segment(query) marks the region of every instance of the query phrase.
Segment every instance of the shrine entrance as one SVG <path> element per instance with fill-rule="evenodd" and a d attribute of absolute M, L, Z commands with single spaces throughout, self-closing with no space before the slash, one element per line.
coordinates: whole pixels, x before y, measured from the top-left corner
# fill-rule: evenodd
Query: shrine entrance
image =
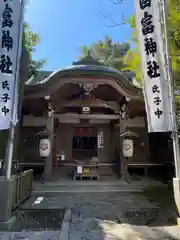
<path fill-rule="evenodd" d="M 72 154 L 72 158 L 77 160 L 78 161 L 88 161 L 95 157 L 97 157 L 97 128 L 89 127 L 85 126 L 87 127 L 76 127 L 74 128 L 73 137 Z"/>
<path fill-rule="evenodd" d="M 123 178 L 125 174 L 127 161 L 122 154 L 122 149 L 123 133 L 127 131 L 136 132 L 140 139 L 134 139 L 134 155 L 131 160 L 133 164 L 148 161 L 148 138 L 144 115 L 144 102 L 141 94 L 141 90 L 131 84 L 128 80 L 122 73 L 110 68 L 103 66 L 93 60 L 86 66 L 86 59 L 81 62 L 74 63 L 72 68 L 55 72 L 48 77 L 45 82 L 36 86 L 30 85 L 26 87 L 25 98 L 23 105 L 23 125 L 24 131 L 29 127 L 33 128 L 34 132 L 40 132 L 39 127 L 41 127 L 50 133 L 50 145 L 51 149 L 50 154 L 45 160 L 41 158 L 38 152 L 38 146 L 33 149 L 28 146 L 24 151 L 24 161 L 26 165 L 34 166 L 38 164 L 44 166 L 45 175 L 46 180 L 54 179 L 54 175 L 66 179 L 70 175 L 72 180 L 80 172 L 86 171 L 86 176 L 94 177 L 101 180 L 108 179 L 116 179 L 117 174 Z M 32 162 L 32 156 L 29 151 L 33 151 L 34 157 Z"/>

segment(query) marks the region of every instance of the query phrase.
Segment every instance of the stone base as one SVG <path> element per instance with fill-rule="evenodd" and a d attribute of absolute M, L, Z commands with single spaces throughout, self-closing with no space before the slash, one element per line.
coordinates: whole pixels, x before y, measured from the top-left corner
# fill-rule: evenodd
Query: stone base
<path fill-rule="evenodd" d="M 175 201 L 179 216 L 180 216 L 180 179 L 176 178 L 173 178 L 173 182 L 174 196 Z"/>
<path fill-rule="evenodd" d="M 0 231 L 9 231 L 13 226 L 16 220 L 16 216 L 11 217 L 7 222 L 0 222 Z"/>

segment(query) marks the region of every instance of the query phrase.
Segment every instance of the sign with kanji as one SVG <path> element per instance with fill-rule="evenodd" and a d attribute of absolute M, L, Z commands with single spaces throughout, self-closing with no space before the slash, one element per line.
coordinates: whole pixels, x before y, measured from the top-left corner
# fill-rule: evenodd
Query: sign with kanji
<path fill-rule="evenodd" d="M 167 76 L 164 45 L 162 35 L 163 37 L 162 28 L 162 21 L 160 13 L 159 2 L 158 0 L 135 0 L 136 20 L 136 25 L 140 51 L 143 86 L 145 101 L 147 115 L 148 125 L 148 132 L 165 132 L 173 130 L 172 110 L 172 100 L 169 93 L 170 92 L 169 85 L 167 81 Z"/>
<path fill-rule="evenodd" d="M 16 82 L 17 70 L 18 72 L 17 66 L 19 60 L 18 57 L 19 42 L 20 36 L 20 27 L 21 11 L 21 7 L 20 0 L 1 0 L 0 3 L 0 61 L 0 130 L 9 129 L 12 116 L 12 107 L 15 102 L 13 102 L 14 88 Z"/>
<path fill-rule="evenodd" d="M 99 131 L 98 134 L 97 141 L 98 145 L 97 143 L 99 149 L 102 148 L 104 148 L 104 135 L 103 131 Z"/>

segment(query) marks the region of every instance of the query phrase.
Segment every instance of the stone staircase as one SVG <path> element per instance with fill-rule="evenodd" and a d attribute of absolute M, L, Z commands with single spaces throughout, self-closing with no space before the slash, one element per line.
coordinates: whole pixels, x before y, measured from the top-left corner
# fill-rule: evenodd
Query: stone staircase
<path fill-rule="evenodd" d="M 123 180 L 116 180 L 110 181 L 106 180 L 102 181 L 103 180 L 95 181 L 82 181 L 64 180 L 60 180 L 58 181 L 54 181 L 48 182 L 43 184 L 39 182 L 34 182 L 33 187 L 32 195 L 37 196 L 61 196 L 63 192 L 64 193 L 96 193 L 105 192 L 103 193 L 110 192 L 119 192 L 123 193 L 130 192 L 142 192 L 145 187 L 149 186 L 153 186 L 162 185 L 162 183 L 155 181 L 152 180 L 146 181 L 145 180 L 135 181 L 131 183 L 124 182 Z"/>
<path fill-rule="evenodd" d="M 73 193 L 104 192 L 139 192 L 143 191 L 143 188 L 150 185 L 154 185 L 158 186 L 159 182 L 153 180 L 141 179 L 128 183 L 122 180 L 118 180 L 113 168 L 109 167 L 101 167 L 99 170 L 99 180 L 73 180 L 73 168 L 68 167 L 64 167 L 58 168 L 53 169 L 53 177 L 52 181 L 43 183 L 39 181 L 34 181 L 33 186 L 33 190 L 32 194 L 36 196 L 55 196 L 60 195 L 63 193 Z"/>
<path fill-rule="evenodd" d="M 69 185 L 68 181 L 60 184 L 58 183 L 48 183 L 41 185 L 35 185 L 33 190 L 32 195 L 41 196 L 57 196 L 62 194 L 63 193 L 86 193 L 93 192 L 91 193 L 108 192 L 141 192 L 142 190 L 139 186 L 133 187 L 135 186 L 129 186 L 120 182 L 118 186 L 115 182 L 106 182 L 106 186 L 104 180 L 103 182 L 99 181 L 93 184 L 89 181 L 71 181 Z"/>

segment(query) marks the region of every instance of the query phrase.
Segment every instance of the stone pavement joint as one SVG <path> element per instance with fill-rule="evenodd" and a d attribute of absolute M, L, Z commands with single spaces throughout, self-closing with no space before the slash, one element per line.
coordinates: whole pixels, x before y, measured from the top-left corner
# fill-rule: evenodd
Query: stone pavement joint
<path fill-rule="evenodd" d="M 70 222 L 72 218 L 72 214 L 71 209 L 67 209 L 65 213 L 64 219 L 62 223 L 61 229 L 59 237 L 59 240 L 69 240 L 70 228 Z"/>

